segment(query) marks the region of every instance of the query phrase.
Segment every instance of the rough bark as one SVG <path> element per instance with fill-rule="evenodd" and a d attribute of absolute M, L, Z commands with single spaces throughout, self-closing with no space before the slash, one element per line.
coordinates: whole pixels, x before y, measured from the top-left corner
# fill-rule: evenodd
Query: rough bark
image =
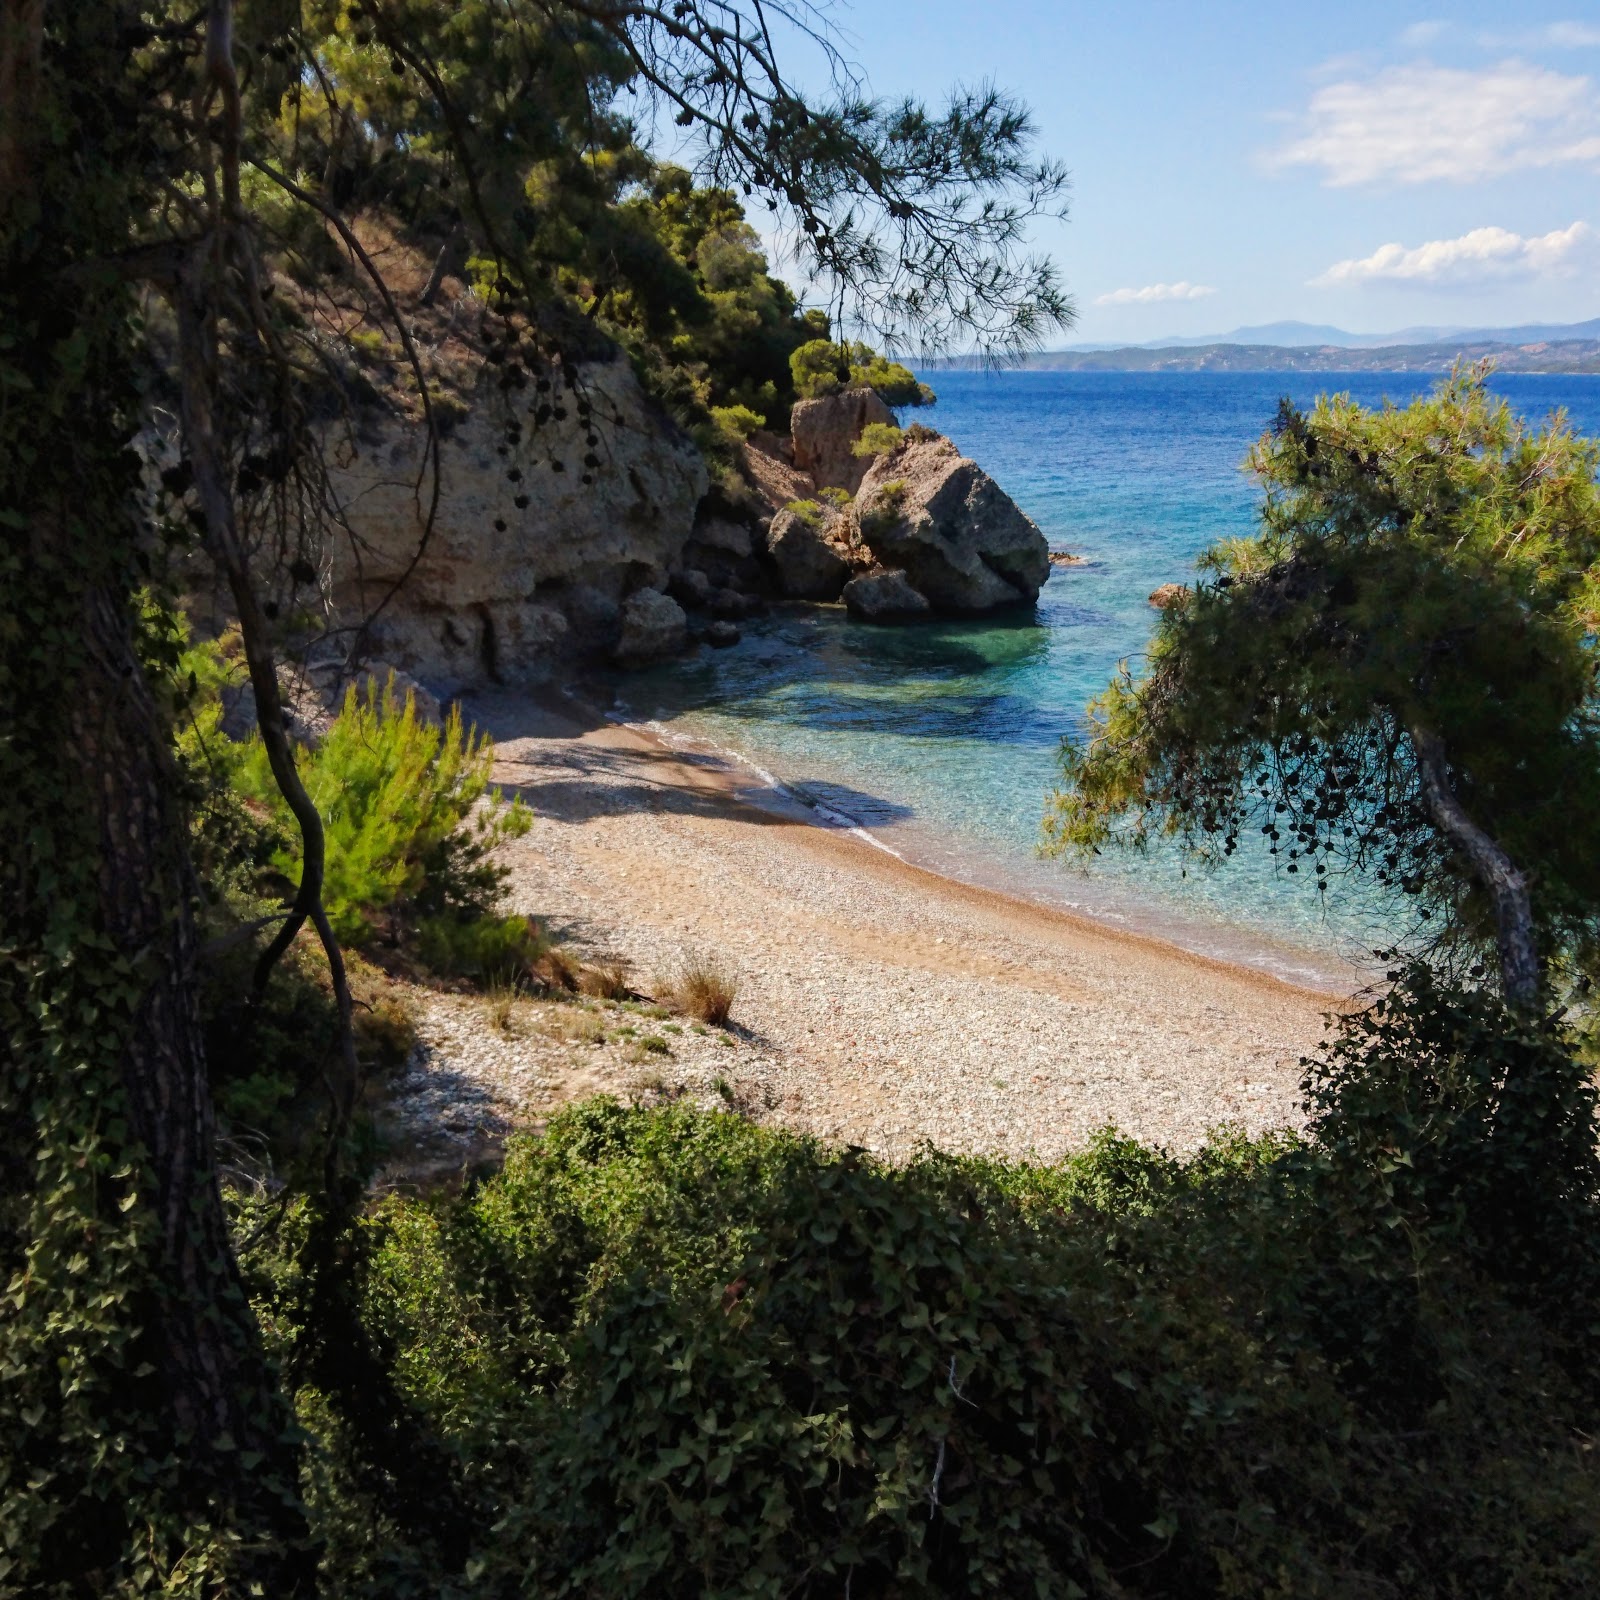
<path fill-rule="evenodd" d="M 157 1222 L 151 1315 L 146 1339 L 197 1509 L 208 1504 L 234 1507 L 243 1527 L 270 1530 L 279 1547 L 264 1564 L 293 1593 L 294 1550 L 304 1541 L 304 1521 L 282 1493 L 296 1482 L 296 1459 L 234 1258 L 214 1165 L 215 1130 L 197 995 L 193 883 L 163 722 L 132 647 L 126 608 L 101 587 L 84 595 L 85 665 L 74 681 L 72 720 L 62 746 L 92 807 L 98 837 L 99 929 L 115 949 L 142 967 L 148 981 L 121 1059 L 122 1090 L 132 1133 L 154 1182 L 153 1211 Z M 241 1451 L 259 1451 L 262 1463 L 251 1473 L 239 1466 Z M 275 1477 L 278 1493 L 261 1488 Z"/>
<path fill-rule="evenodd" d="M 1469 815 L 1450 783 L 1447 756 L 1441 739 L 1429 730 L 1413 726 L 1410 732 L 1421 780 L 1424 802 L 1434 822 L 1466 859 L 1475 877 L 1488 895 L 1494 912 L 1503 991 L 1509 1005 L 1530 1007 L 1538 998 L 1541 974 L 1528 879 L 1495 839 Z"/>

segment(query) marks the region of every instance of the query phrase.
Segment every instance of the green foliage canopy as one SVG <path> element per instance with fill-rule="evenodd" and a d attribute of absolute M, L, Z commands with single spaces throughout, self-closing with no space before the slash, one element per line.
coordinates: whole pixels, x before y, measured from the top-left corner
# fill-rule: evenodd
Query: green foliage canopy
<path fill-rule="evenodd" d="M 1172 833 L 1209 860 L 1232 855 L 1246 826 L 1258 826 L 1286 873 L 1347 867 L 1415 897 L 1421 926 L 1433 918 L 1471 951 L 1498 937 L 1505 976 L 1516 879 L 1524 880 L 1522 920 L 1544 954 L 1591 941 L 1600 904 L 1600 739 L 1596 631 L 1600 610 L 1600 453 L 1558 417 L 1534 430 L 1490 393 L 1484 369 L 1460 370 L 1430 397 L 1370 410 L 1335 395 L 1304 415 L 1287 404 L 1250 459 L 1266 493 L 1259 534 L 1218 545 L 1201 560 L 1202 580 L 1185 603 L 1162 612 L 1142 674 L 1125 669 L 1094 708 L 1092 734 L 1063 746 L 1064 783 L 1049 805 L 1046 834 L 1056 848 L 1083 851 Z"/>
<path fill-rule="evenodd" d="M 815 339 L 794 350 L 789 359 L 796 394 L 803 398 L 814 398 L 839 392 L 846 387 L 871 387 L 890 407 L 915 406 L 934 403 L 937 397 L 930 386 L 919 382 L 908 368 L 887 358 L 860 341 L 835 342 L 825 339 Z"/>

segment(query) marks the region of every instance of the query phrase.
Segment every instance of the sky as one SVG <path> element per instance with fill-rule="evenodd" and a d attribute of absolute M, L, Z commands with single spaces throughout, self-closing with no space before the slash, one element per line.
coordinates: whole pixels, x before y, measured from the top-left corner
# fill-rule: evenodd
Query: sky
<path fill-rule="evenodd" d="M 1056 258 L 1079 307 L 1077 327 L 1047 343 L 1157 340 L 1293 318 L 1369 334 L 1420 325 L 1488 326 L 1600 317 L 1600 2 L 1545 9 L 1500 4 L 1439 9 L 1344 0 L 1337 6 L 994 0 L 857 0 L 829 11 L 845 50 L 877 93 L 938 99 L 950 86 L 992 80 L 1032 106 L 1044 150 L 1066 162 L 1074 178 L 1070 220 L 1039 226 L 1033 243 Z"/>

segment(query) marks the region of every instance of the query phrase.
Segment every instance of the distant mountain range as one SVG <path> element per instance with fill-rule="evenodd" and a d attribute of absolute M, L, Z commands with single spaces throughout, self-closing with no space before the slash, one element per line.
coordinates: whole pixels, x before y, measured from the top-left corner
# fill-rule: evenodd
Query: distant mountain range
<path fill-rule="evenodd" d="M 1409 328 L 1385 335 L 1355 335 L 1336 328 L 1293 322 L 1241 328 L 1221 337 L 1174 339 L 1130 346 L 1085 344 L 1029 355 L 1019 365 L 1030 370 L 1139 371 L 1196 371 L 1447 372 L 1458 359 L 1492 358 L 1500 371 L 1600 375 L 1600 323 L 1600 318 L 1565 326 L 1534 324 L 1496 329 Z M 980 364 L 973 358 L 955 357 L 927 366 L 970 367 Z"/>
<path fill-rule="evenodd" d="M 1107 342 L 1076 342 L 1063 347 L 1067 352 L 1100 351 L 1122 348 L 1179 348 L 1221 345 L 1271 346 L 1302 348 L 1328 345 L 1350 348 L 1390 348 L 1446 342 L 1521 344 L 1528 343 L 1600 339 L 1600 318 L 1573 324 L 1529 324 L 1495 329 L 1465 326 L 1417 326 L 1380 334 L 1355 334 L 1332 326 L 1289 321 L 1237 328 L 1228 333 L 1199 336 L 1174 336 L 1121 347 Z"/>

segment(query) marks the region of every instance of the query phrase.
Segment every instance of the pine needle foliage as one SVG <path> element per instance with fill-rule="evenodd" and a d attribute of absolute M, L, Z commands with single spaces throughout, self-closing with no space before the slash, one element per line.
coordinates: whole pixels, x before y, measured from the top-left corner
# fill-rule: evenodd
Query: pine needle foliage
<path fill-rule="evenodd" d="M 452 707 L 441 727 L 419 718 L 413 694 L 398 700 L 392 674 L 379 695 L 362 697 L 353 684 L 347 691 L 340 713 L 319 745 L 302 747 L 299 759 L 307 788 L 325 822 L 328 852 L 325 903 L 340 941 L 358 943 L 372 935 L 377 918 L 404 902 L 442 914 L 473 908 L 473 902 L 492 898 L 500 880 L 488 857 L 496 843 L 525 832 L 532 819 L 519 799 L 507 805 L 488 781 L 494 755 L 489 741 L 464 725 L 458 708 Z M 264 804 L 281 807 L 261 745 L 253 741 L 240 767 L 240 788 Z M 274 853 L 273 866 L 292 882 L 300 865 L 293 845 L 285 843 Z"/>
<path fill-rule="evenodd" d="M 1454 946 L 1468 965 L 1498 938 L 1506 966 L 1507 881 L 1521 879 L 1523 929 L 1544 957 L 1591 943 L 1600 911 L 1600 705 L 1596 623 L 1600 616 L 1600 445 L 1574 435 L 1562 414 L 1535 429 L 1490 392 L 1486 367 L 1460 368 L 1429 397 L 1368 409 L 1341 395 L 1321 398 L 1308 414 L 1286 403 L 1249 460 L 1265 494 L 1259 532 L 1219 544 L 1201 559 L 1201 580 L 1183 603 L 1162 612 L 1142 672 L 1126 667 L 1091 709 L 1088 735 L 1063 743 L 1063 784 L 1050 801 L 1044 828 L 1051 848 L 1079 853 L 1171 836 L 1208 864 L 1233 855 L 1246 828 L 1258 828 L 1282 871 L 1327 881 L 1342 867 L 1414 900 L 1419 948 Z"/>

